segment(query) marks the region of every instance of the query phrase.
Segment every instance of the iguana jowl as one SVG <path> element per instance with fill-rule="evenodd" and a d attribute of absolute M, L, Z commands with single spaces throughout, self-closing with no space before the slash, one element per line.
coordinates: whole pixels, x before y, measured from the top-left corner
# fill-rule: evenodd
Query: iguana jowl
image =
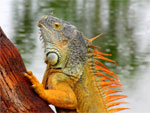
<path fill-rule="evenodd" d="M 58 112 L 65 112 L 70 113 L 68 112 L 87 113 L 112 113 L 123 110 L 128 108 L 111 108 L 114 106 L 119 105 L 126 102 L 113 102 L 116 100 L 127 97 L 124 95 L 117 95 L 118 92 L 122 92 L 123 91 L 119 88 L 121 85 L 116 74 L 112 72 L 103 64 L 98 60 L 106 60 L 111 62 L 115 62 L 103 56 L 109 56 L 109 54 L 105 54 L 99 51 L 97 46 L 92 45 L 92 40 L 96 39 L 97 37 L 90 39 L 86 39 L 84 35 L 79 31 L 78 31 L 76 27 L 66 22 L 51 15 L 47 16 L 44 16 L 38 23 L 39 28 L 40 26 L 41 36 L 44 44 L 45 54 L 45 61 L 47 64 L 47 68 L 45 72 L 42 84 L 38 81 L 31 71 L 29 71 L 23 75 L 29 78 L 33 85 L 35 92 L 43 99 L 49 103 L 57 107 Z M 109 77 L 104 74 L 105 72 Z"/>

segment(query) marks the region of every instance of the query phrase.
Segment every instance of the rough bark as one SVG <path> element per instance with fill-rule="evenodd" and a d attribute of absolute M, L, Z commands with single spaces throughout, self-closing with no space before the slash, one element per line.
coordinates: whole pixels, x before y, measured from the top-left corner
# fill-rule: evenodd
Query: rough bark
<path fill-rule="evenodd" d="M 23 75 L 24 72 L 26 72 L 26 69 L 24 65 L 23 61 L 19 52 L 15 46 L 9 41 L 3 32 L 1 28 L 0 29 L 0 113 L 48 113 L 53 112 L 49 107 L 47 103 L 40 98 L 33 90 L 29 81 Z"/>

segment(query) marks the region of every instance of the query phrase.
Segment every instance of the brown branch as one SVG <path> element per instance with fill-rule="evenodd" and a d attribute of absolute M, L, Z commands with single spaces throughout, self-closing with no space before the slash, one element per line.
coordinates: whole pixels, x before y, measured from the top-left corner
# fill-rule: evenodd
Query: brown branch
<path fill-rule="evenodd" d="M 53 111 L 49 108 L 48 104 L 39 97 L 33 90 L 30 83 L 23 75 L 24 72 L 26 72 L 26 68 L 25 67 L 22 59 L 19 52 L 15 46 L 9 41 L 3 32 L 1 28 L 0 29 L 0 113 L 51 113 L 49 112 L 53 113 Z"/>

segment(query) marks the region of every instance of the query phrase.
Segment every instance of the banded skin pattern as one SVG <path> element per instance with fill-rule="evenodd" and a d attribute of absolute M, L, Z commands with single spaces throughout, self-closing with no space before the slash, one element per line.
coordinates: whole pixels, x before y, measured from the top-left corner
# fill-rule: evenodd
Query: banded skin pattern
<path fill-rule="evenodd" d="M 120 102 L 117 100 L 128 97 L 125 95 L 120 95 L 120 92 L 123 92 L 120 87 L 122 86 L 119 82 L 118 75 L 108 69 L 101 61 L 104 60 L 115 63 L 116 62 L 106 57 L 111 55 L 110 54 L 106 54 L 99 51 L 100 47 L 92 45 L 92 41 L 101 36 L 101 34 L 91 39 L 87 39 L 75 26 L 51 15 L 43 16 L 41 20 L 38 23 L 41 33 L 41 39 L 43 42 L 45 53 L 45 62 L 47 65 L 47 67 L 41 84 L 32 73 L 31 70 L 24 74 L 31 82 L 33 84 L 32 86 L 37 94 L 43 99 L 49 103 L 55 106 L 58 113 L 113 113 L 124 110 L 129 108 L 121 108 L 113 107 L 121 104 L 125 104 L 127 102 Z"/>

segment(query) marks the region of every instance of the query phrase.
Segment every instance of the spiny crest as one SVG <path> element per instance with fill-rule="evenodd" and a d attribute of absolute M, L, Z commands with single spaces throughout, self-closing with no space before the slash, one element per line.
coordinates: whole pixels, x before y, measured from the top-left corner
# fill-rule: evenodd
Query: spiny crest
<path fill-rule="evenodd" d="M 127 103 L 128 102 L 113 102 L 120 99 L 128 97 L 125 95 L 116 95 L 116 93 L 118 93 L 123 92 L 121 88 L 119 87 L 123 86 L 119 83 L 119 80 L 118 75 L 108 69 L 100 60 L 105 60 L 116 64 L 116 65 L 118 64 L 114 61 L 110 59 L 105 57 L 106 56 L 111 56 L 111 54 L 106 54 L 99 51 L 96 49 L 100 49 L 101 48 L 93 45 L 90 45 L 89 49 L 93 49 L 92 50 L 91 56 L 93 56 L 94 63 L 94 67 L 96 72 L 96 74 L 95 74 L 98 79 L 98 81 L 100 85 L 100 90 L 103 97 L 103 99 L 106 105 L 106 110 L 107 108 L 108 113 L 114 113 L 122 110 L 129 109 L 127 108 L 112 108 L 110 107 L 114 107 L 114 106 Z M 97 38 L 103 34 L 101 34 L 91 39 L 88 39 L 89 43 L 90 43 Z M 103 74 L 106 73 L 107 75 Z M 108 75 L 110 76 L 107 76 Z"/>

